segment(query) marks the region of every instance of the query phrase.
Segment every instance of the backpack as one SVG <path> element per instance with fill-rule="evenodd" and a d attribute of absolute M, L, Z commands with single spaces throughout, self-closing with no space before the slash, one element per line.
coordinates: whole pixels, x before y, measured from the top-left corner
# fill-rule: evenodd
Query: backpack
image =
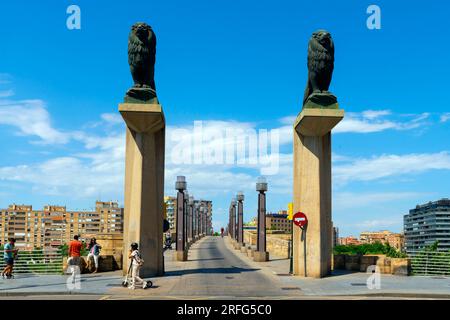
<path fill-rule="evenodd" d="M 138 251 L 136 255 L 135 254 L 134 258 L 138 264 L 139 266 L 143 266 L 144 264 L 144 260 L 143 260 L 141 255 L 139 251 Z"/>

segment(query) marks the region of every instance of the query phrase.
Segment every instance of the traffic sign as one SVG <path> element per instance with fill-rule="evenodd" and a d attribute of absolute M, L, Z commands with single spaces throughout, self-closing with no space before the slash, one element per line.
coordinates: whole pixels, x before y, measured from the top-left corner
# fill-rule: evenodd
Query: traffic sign
<path fill-rule="evenodd" d="M 293 219 L 293 223 L 299 227 L 302 228 L 306 225 L 307 225 L 308 221 L 306 216 L 305 214 L 301 212 L 298 212 L 294 214 Z"/>

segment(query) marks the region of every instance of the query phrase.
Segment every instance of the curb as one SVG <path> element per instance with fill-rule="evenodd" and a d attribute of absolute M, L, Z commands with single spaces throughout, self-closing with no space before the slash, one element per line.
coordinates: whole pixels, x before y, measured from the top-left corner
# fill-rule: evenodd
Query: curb
<path fill-rule="evenodd" d="M 80 292 L 68 291 L 48 292 L 10 292 L 6 291 L 4 292 L 0 292 L 0 297 L 9 296 L 31 296 L 52 295 L 101 295 L 103 294 L 95 293 L 90 293 Z"/>

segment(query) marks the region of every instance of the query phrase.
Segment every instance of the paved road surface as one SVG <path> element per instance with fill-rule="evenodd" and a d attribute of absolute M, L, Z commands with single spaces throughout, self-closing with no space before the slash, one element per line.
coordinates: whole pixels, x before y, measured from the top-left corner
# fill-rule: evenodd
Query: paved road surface
<path fill-rule="evenodd" d="M 229 239 L 218 237 L 207 237 L 192 247 L 189 251 L 189 256 L 185 268 L 178 270 L 173 270 L 166 272 L 166 276 L 180 276 L 179 281 L 177 281 L 168 294 L 178 294 L 182 293 L 187 296 L 216 296 L 239 297 L 268 297 L 292 295 L 298 295 L 302 293 L 299 289 L 283 288 L 282 284 L 275 276 L 263 271 L 259 268 L 248 264 L 237 255 L 233 251 L 230 246 L 225 243 Z"/>
<path fill-rule="evenodd" d="M 370 290 L 365 286 L 367 273 L 346 273 L 320 279 L 280 276 L 280 274 L 286 274 L 289 264 L 287 259 L 277 259 L 264 263 L 255 263 L 238 251 L 233 249 L 228 238 L 206 237 L 192 245 L 189 251 L 188 261 L 184 262 L 172 261 L 174 250 L 165 252 L 165 260 L 166 272 L 165 276 L 150 279 L 154 282 L 154 288 L 130 290 L 121 286 L 122 276 L 120 271 L 83 275 L 81 281 L 81 290 L 68 291 L 66 284 L 68 276 L 56 275 L 17 275 L 16 279 L 10 280 L 0 279 L 0 293 L 1 299 L 123 299 L 236 299 L 241 300 L 246 298 L 281 299 L 388 299 L 395 297 L 402 297 L 408 299 L 419 297 L 450 298 L 450 279 L 446 277 L 402 277 L 384 274 L 381 279 L 382 290 Z"/>

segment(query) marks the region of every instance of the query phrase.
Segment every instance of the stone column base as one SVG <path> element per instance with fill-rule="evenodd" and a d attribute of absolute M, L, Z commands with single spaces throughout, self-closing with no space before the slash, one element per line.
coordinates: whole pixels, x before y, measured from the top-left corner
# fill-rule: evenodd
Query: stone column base
<path fill-rule="evenodd" d="M 245 245 L 242 245 L 240 249 L 241 252 L 245 254 L 247 254 L 247 249 Z"/>
<path fill-rule="evenodd" d="M 254 251 L 253 253 L 253 257 L 255 262 L 264 262 L 269 261 L 269 252 L 265 251 L 267 252 Z"/>
<path fill-rule="evenodd" d="M 179 251 L 175 251 L 174 256 L 176 261 L 187 261 L 188 252 L 186 250 L 184 251 L 177 250 Z"/>

